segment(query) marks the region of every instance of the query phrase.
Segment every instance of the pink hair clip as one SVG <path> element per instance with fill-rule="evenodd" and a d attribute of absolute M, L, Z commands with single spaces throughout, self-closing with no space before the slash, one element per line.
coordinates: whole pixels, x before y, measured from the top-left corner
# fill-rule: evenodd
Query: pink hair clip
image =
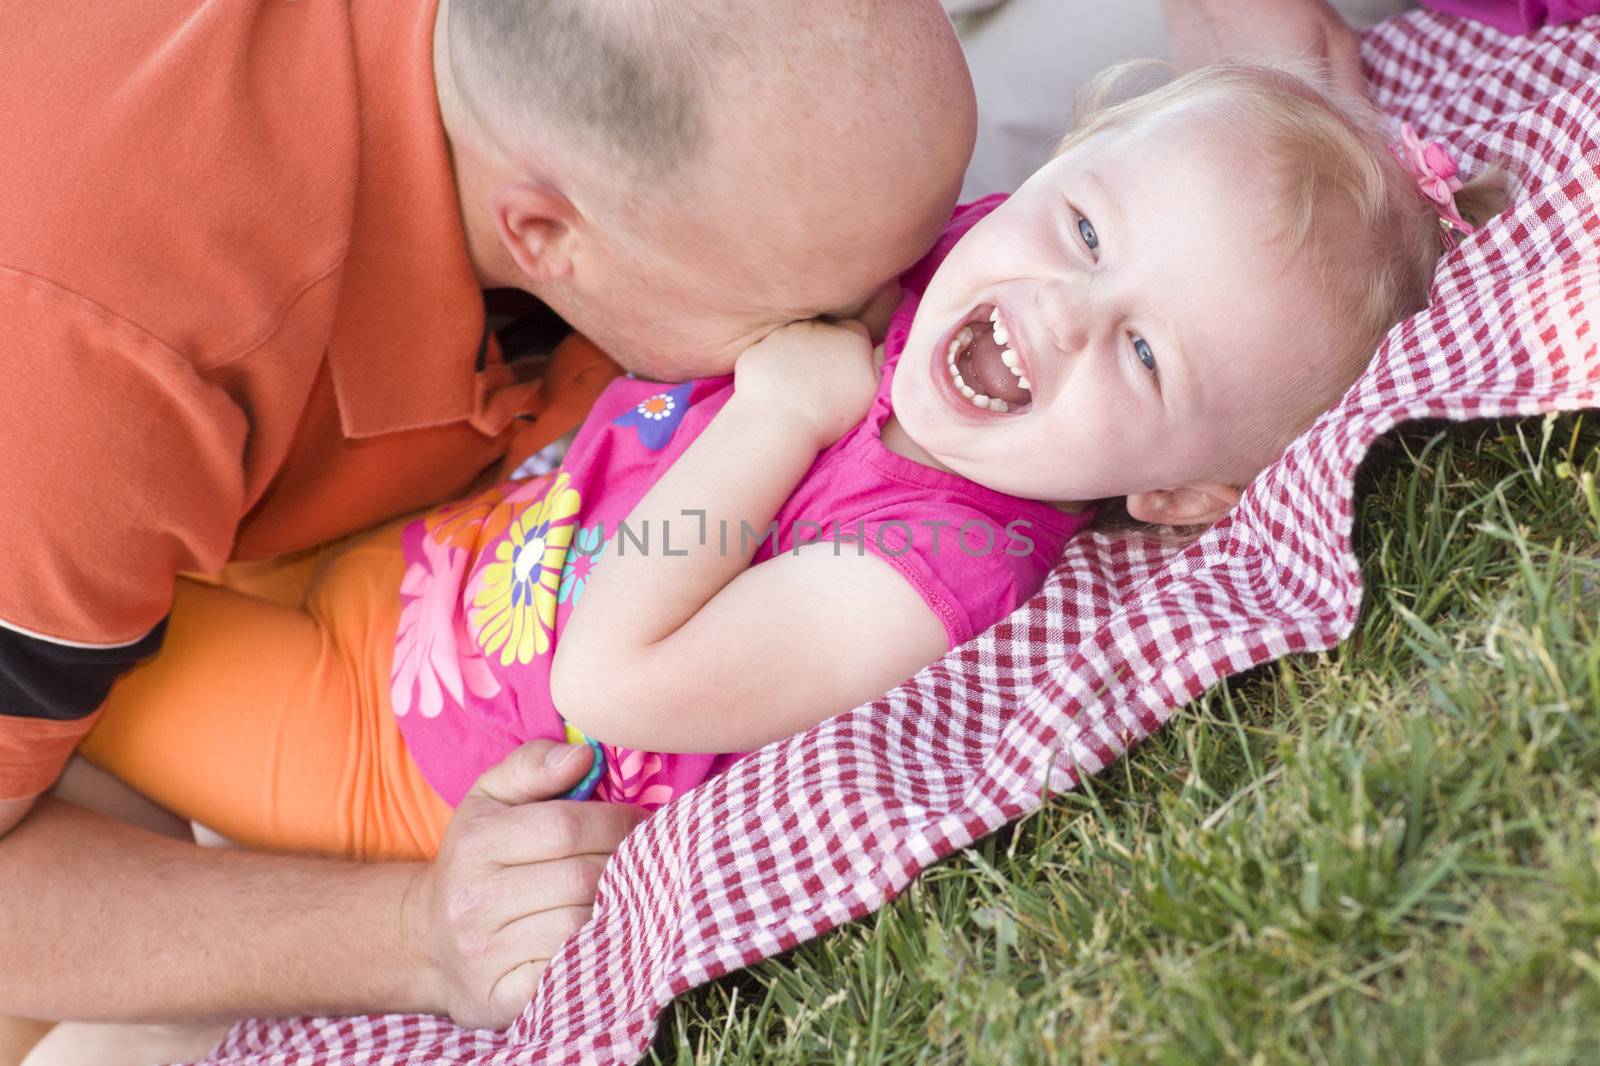
<path fill-rule="evenodd" d="M 1475 228 L 1463 219 L 1457 207 L 1454 194 L 1463 188 L 1458 166 L 1441 144 L 1422 140 L 1410 123 L 1401 123 L 1399 139 L 1389 145 L 1390 152 L 1402 168 L 1414 181 L 1419 192 L 1434 205 L 1446 230 L 1463 235 L 1471 235 Z"/>

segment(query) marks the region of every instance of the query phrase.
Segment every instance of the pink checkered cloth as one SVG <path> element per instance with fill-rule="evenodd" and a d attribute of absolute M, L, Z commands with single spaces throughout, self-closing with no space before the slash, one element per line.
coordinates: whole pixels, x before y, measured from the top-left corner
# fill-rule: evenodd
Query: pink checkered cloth
<path fill-rule="evenodd" d="M 1078 537 L 1040 594 L 992 631 L 955 651 L 885 698 L 762 751 L 659 812 L 624 843 L 603 880 L 592 923 L 566 944 L 521 1018 L 505 1033 L 462 1030 L 434 1016 L 386 1016 L 245 1022 L 232 1029 L 212 1064 L 630 1063 L 647 1051 L 663 1007 L 676 995 L 873 911 L 930 864 L 1039 806 L 1043 785 L 1059 791 L 1106 767 L 1218 679 L 1289 653 L 1328 648 L 1350 634 L 1363 590 L 1350 542 L 1353 473 L 1376 436 L 1412 417 L 1468 419 L 1600 406 L 1600 332 L 1588 311 L 1600 301 L 1600 17 L 1518 38 L 1432 13 L 1415 13 L 1370 31 L 1363 45 L 1379 104 L 1457 150 L 1470 172 L 1492 158 L 1510 163 L 1522 193 L 1514 209 L 1463 244 L 1440 268 L 1431 309 L 1391 331 L 1374 364 L 1335 411 L 1324 417 L 1256 482 L 1233 517 L 1184 551 L 1127 545 L 1101 534 Z"/>

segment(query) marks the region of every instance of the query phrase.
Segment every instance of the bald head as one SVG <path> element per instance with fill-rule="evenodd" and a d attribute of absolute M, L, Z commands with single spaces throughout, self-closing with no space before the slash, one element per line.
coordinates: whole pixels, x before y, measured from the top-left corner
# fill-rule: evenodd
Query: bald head
<path fill-rule="evenodd" d="M 724 372 L 742 347 L 792 318 L 850 311 L 927 250 L 953 205 L 974 139 L 975 104 L 960 47 L 938 0 L 808 0 L 803 4 L 757 0 L 448 0 L 448 71 L 460 107 L 500 169 L 484 187 L 522 181 L 557 190 L 570 205 L 560 269 L 542 269 L 530 256 L 551 244 L 548 227 L 536 243 L 501 208 L 498 232 L 524 276 L 506 279 L 539 295 L 632 368 L 669 376 Z"/>
<path fill-rule="evenodd" d="M 528 144 L 558 139 L 632 169 L 675 170 L 702 148 L 710 53 L 715 45 L 692 24 L 703 20 L 697 6 L 635 0 L 452 0 L 450 7 L 451 63 L 465 103 L 503 150 L 516 154 Z"/>

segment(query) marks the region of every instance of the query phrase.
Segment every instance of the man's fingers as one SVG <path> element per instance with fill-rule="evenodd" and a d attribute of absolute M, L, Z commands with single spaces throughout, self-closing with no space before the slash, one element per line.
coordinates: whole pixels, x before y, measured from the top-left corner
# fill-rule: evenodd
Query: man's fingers
<path fill-rule="evenodd" d="M 488 999 L 490 1018 L 487 1027 L 502 1028 L 514 1021 L 536 992 L 538 983 L 550 961 L 566 942 L 586 924 L 592 911 L 587 907 L 568 907 L 528 916 L 510 925 L 496 936 L 495 950 L 496 966 L 503 974 L 490 989 Z"/>
<path fill-rule="evenodd" d="M 438 974 L 450 1012 L 462 1025 L 501 1029 L 515 1019 L 534 989 L 547 959 L 588 919 L 605 861 L 647 812 L 630 806 L 550 799 L 572 788 L 593 765 L 592 748 L 534 740 L 516 749 L 502 762 L 484 773 L 462 802 L 443 839 L 437 859 L 426 870 L 413 912 L 422 915 L 417 936 Z"/>
<path fill-rule="evenodd" d="M 540 863 L 575 855 L 609 855 L 647 814 L 640 807 L 591 801 L 555 801 L 510 807 L 485 817 L 478 827 L 477 853 L 502 867 Z"/>
<path fill-rule="evenodd" d="M 587 907 L 592 904 L 609 855 L 600 854 L 580 854 L 553 861 L 508 867 L 498 870 L 482 882 L 483 891 L 492 895 L 491 907 L 497 929 L 503 929 L 523 918 L 566 907 Z"/>
<path fill-rule="evenodd" d="M 579 906 L 554 909 L 526 916 L 509 925 L 496 936 L 496 956 L 506 961 L 502 964 L 508 972 L 516 965 L 529 961 L 541 962 L 550 960 L 571 937 L 586 925 L 592 915 L 592 907 Z"/>
<path fill-rule="evenodd" d="M 593 749 L 585 745 L 568 745 L 546 740 L 534 740 L 515 748 L 504 760 L 481 775 L 467 797 L 481 796 L 506 805 L 526 804 L 554 798 L 574 787 L 593 764 Z"/>
<path fill-rule="evenodd" d="M 505 1029 L 515 1021 L 531 1000 L 542 976 L 549 964 L 546 960 L 527 962 L 516 967 L 496 982 L 490 994 L 490 1010 L 493 1021 L 483 1024 L 481 1028 Z"/>

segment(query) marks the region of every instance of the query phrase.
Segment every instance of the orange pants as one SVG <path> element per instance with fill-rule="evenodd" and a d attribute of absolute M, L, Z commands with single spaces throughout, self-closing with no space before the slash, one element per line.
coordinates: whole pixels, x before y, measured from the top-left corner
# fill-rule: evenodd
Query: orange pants
<path fill-rule="evenodd" d="M 400 607 L 398 592 L 403 571 L 399 522 L 292 561 L 230 567 L 218 584 L 180 578 L 163 650 L 116 683 L 99 720 L 80 748 L 83 755 L 158 803 L 245 846 L 373 859 L 431 857 L 453 811 L 422 778 L 397 728 L 389 697 L 389 674 Z"/>
<path fill-rule="evenodd" d="M 183 818 L 200 822 L 240 845 L 369 859 L 432 857 L 452 812 L 421 776 L 398 730 L 389 697 L 389 677 L 400 607 L 402 521 L 295 558 L 230 566 L 218 580 L 179 578 L 164 645 L 158 655 L 118 681 L 80 753 Z M 545 374 L 542 413 L 513 439 L 499 474 L 504 479 L 525 458 L 579 423 L 618 368 L 586 340 L 574 335 L 558 347 Z"/>

